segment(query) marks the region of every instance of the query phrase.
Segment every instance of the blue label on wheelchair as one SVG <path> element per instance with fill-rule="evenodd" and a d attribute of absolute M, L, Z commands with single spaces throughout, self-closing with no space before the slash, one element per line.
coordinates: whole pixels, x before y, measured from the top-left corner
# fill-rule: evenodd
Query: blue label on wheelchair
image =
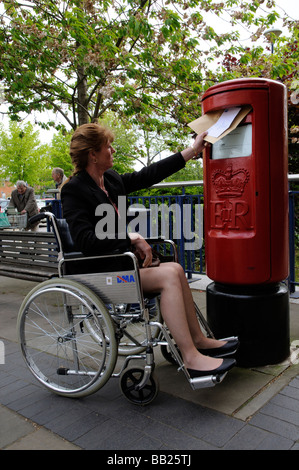
<path fill-rule="evenodd" d="M 117 283 L 135 283 L 135 280 L 133 275 L 131 274 L 132 275 L 127 275 L 117 276 Z"/>

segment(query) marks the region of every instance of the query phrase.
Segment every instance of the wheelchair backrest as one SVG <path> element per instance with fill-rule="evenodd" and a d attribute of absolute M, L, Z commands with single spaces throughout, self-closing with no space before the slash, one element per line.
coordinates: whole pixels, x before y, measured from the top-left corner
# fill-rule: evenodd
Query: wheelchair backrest
<path fill-rule="evenodd" d="M 69 227 L 67 222 L 66 219 L 56 219 L 56 223 L 60 238 L 61 239 L 62 247 L 63 252 L 66 253 L 75 252 L 75 246 L 69 230 Z"/>

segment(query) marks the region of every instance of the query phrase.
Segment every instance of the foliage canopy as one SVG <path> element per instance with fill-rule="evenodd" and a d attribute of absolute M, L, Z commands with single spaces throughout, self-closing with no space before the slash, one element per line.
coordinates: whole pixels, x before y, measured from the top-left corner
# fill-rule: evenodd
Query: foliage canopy
<path fill-rule="evenodd" d="M 252 53 L 245 50 L 240 40 L 240 25 L 253 33 L 256 40 L 265 30 L 273 25 L 278 17 L 274 0 L 181 0 L 161 2 L 150 0 L 75 0 L 71 2 L 58 0 L 0 0 L 2 4 L 0 35 L 0 81 L 5 101 L 9 104 L 9 115 L 19 121 L 21 112 L 52 110 L 62 117 L 66 126 L 74 129 L 79 125 L 102 118 L 108 109 L 114 112 L 123 120 L 127 119 L 148 131 L 171 129 L 181 132 L 188 122 L 200 114 L 200 100 L 202 92 L 217 81 L 233 76 L 229 73 L 220 75 L 211 65 L 216 60 L 221 64 L 226 57 L 240 55 L 243 67 L 254 58 Z M 218 31 L 219 17 L 227 25 L 224 32 Z M 46 122 L 44 126 L 52 126 L 55 122 Z"/>

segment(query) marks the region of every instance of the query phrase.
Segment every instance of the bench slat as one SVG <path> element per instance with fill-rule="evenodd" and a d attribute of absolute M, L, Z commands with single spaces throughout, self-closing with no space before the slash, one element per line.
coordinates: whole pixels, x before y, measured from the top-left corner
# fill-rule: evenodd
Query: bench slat
<path fill-rule="evenodd" d="M 27 258 L 29 259 L 33 257 L 39 258 L 40 255 L 40 257 L 55 258 L 57 259 L 58 254 L 56 250 L 36 250 L 30 249 L 32 250 L 26 250 L 26 248 L 22 248 L 16 249 L 8 247 L 10 248 L 0 249 L 0 257 L 8 257 L 15 258 L 19 257 L 24 258 L 22 257 Z"/>
<path fill-rule="evenodd" d="M 31 260 L 6 258 L 2 260 L 0 259 L 0 266 L 12 266 L 16 267 L 18 266 L 22 267 L 26 266 L 31 269 L 31 267 L 36 268 L 42 269 L 43 268 L 52 268 L 52 267 L 57 270 L 57 260 L 51 262 L 47 260 Z"/>
<path fill-rule="evenodd" d="M 35 233 L 31 232 L 0 231 L 0 275 L 15 278 L 37 281 L 42 281 L 58 275 L 58 255 L 56 239 L 52 232 L 39 232 Z"/>

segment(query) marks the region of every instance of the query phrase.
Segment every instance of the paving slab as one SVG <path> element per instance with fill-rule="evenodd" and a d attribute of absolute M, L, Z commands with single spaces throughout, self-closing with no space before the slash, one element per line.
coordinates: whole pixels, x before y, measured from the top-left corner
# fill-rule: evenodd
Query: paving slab
<path fill-rule="evenodd" d="M 0 449 L 5 450 L 75 450 L 79 450 L 81 448 L 40 427 L 35 423 L 4 407 L 5 406 L 0 406 Z"/>
<path fill-rule="evenodd" d="M 17 341 L 16 322 L 18 310 L 25 296 L 36 283 L 0 277 L 0 339 L 5 347 L 5 364 L 0 364 L 0 448 L 8 450 L 32 450 L 63 449 L 68 450 L 89 449 L 163 450 L 262 449 L 299 449 L 299 353 L 299 300 L 291 300 L 291 343 L 290 358 L 280 365 L 257 368 L 235 368 L 230 371 L 222 383 L 212 388 L 193 391 L 182 373 L 166 361 L 159 349 L 155 348 L 156 371 L 160 384 L 160 393 L 151 405 L 144 407 L 134 406 L 126 400 L 119 389 L 119 380 L 112 377 L 105 386 L 95 394 L 80 400 L 73 400 L 54 395 L 40 385 L 25 366 Z M 205 313 L 205 287 L 209 280 L 204 279 L 191 284 L 194 297 L 202 312 Z"/>

